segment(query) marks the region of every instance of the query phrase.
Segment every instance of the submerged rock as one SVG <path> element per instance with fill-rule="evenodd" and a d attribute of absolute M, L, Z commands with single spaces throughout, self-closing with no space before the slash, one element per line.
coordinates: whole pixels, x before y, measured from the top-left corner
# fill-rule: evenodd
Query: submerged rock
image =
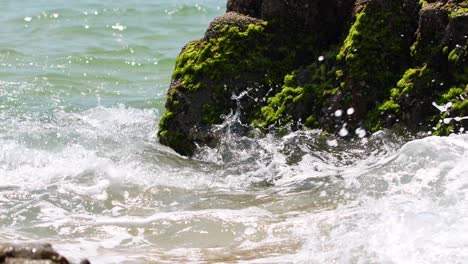
<path fill-rule="evenodd" d="M 66 258 L 62 256 L 54 250 L 50 244 L 36 243 L 23 244 L 5 243 L 0 243 L 0 263 L 11 264 L 68 264 L 70 263 Z M 89 264 L 89 260 L 83 260 L 80 264 Z"/>
<path fill-rule="evenodd" d="M 215 146 L 219 136 L 212 130 L 228 115 L 236 113 L 240 125 L 234 128 L 234 133 L 245 134 L 254 126 L 265 131 L 286 129 L 319 128 L 329 133 L 347 137 L 359 130 L 358 136 L 398 124 L 412 131 L 431 131 L 435 134 L 444 135 L 468 129 L 468 98 L 468 65 L 466 56 L 468 39 L 468 1 L 370 0 L 335 0 L 331 1 L 309 0 L 288 1 L 284 0 L 229 0 L 227 4 L 228 13 L 215 19 L 210 25 L 203 39 L 189 43 L 183 49 L 177 60 L 166 104 L 166 112 L 160 123 L 158 134 L 160 142 L 173 148 L 182 155 L 191 156 L 198 145 Z"/>

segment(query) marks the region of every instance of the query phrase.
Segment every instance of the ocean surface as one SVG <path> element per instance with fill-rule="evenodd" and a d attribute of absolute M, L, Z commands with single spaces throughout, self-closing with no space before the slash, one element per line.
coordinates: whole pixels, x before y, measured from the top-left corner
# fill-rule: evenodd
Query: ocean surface
<path fill-rule="evenodd" d="M 176 56 L 186 42 L 201 38 L 210 20 L 225 12 L 225 0 L 130 0 L 124 1 L 0 0 L 0 241 L 28 242 L 32 241 L 49 242 L 61 253 L 74 261 L 87 258 L 96 263 L 468 263 L 468 136 L 412 138 L 389 131 L 378 132 L 368 138 L 346 142 L 339 139 L 327 141 L 318 136 L 320 131 L 295 132 L 282 137 L 271 136 L 244 138 L 227 133 L 217 149 L 201 149 L 194 159 L 183 158 L 157 142 L 156 133 Z M 224 126 L 228 127 L 234 120 L 227 118 Z"/>

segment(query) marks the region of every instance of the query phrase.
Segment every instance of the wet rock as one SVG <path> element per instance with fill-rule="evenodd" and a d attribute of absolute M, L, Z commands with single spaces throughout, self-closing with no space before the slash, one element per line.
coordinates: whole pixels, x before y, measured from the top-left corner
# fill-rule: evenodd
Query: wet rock
<path fill-rule="evenodd" d="M 161 143 L 170 146 L 183 155 L 191 155 L 197 145 L 214 145 L 216 138 L 210 128 L 214 125 L 222 122 L 221 116 L 236 110 L 237 102 L 232 99 L 233 95 L 240 94 L 250 87 L 254 87 L 265 82 L 265 76 L 267 68 L 262 68 L 263 64 L 272 64 L 271 59 L 261 61 L 261 58 L 266 56 L 262 53 L 268 51 L 261 46 L 268 41 L 264 32 L 265 26 L 264 21 L 243 15 L 230 12 L 214 20 L 210 25 L 203 39 L 189 43 L 182 50 L 178 58 L 166 102 L 166 113 L 160 123 L 158 135 Z M 243 107 L 246 111 L 254 104 L 244 97 Z M 261 57 L 254 59 L 257 55 Z"/>
<path fill-rule="evenodd" d="M 280 25 L 287 26 L 288 30 L 304 34 L 318 34 L 321 41 L 326 42 L 336 40 L 337 37 L 343 33 L 343 30 L 351 17 L 351 11 L 353 6 L 354 0 L 337 0 L 321 1 L 299 0 L 294 1 L 284 0 L 264 0 L 261 9 L 261 18 L 268 21 L 277 21 Z"/>
<path fill-rule="evenodd" d="M 13 264 L 68 264 L 70 263 L 66 258 L 62 256 L 54 250 L 50 244 L 36 243 L 23 244 L 5 243 L 0 243 L 0 263 Z M 89 263 L 89 260 L 84 260 L 80 263 L 85 264 Z"/>
<path fill-rule="evenodd" d="M 203 40 L 207 41 L 211 39 L 222 37 L 222 29 L 225 27 L 235 27 L 242 31 L 247 30 L 249 25 L 260 25 L 265 21 L 248 16 L 243 15 L 235 12 L 229 12 L 224 15 L 216 18 L 210 23 L 206 32 L 204 36 Z"/>
<path fill-rule="evenodd" d="M 219 125 L 223 121 L 222 117 L 231 114 L 238 114 L 240 123 L 230 130 L 239 133 L 246 133 L 249 124 L 261 105 L 261 101 L 273 90 L 282 83 L 283 77 L 289 70 L 295 68 L 303 59 L 308 57 L 307 52 L 311 42 L 308 38 L 275 33 L 275 29 L 263 20 L 236 13 L 230 12 L 215 19 L 210 25 L 203 39 L 191 42 L 183 48 L 177 60 L 166 103 L 166 112 L 160 123 L 158 135 L 161 143 L 170 146 L 181 154 L 190 156 L 193 152 L 197 145 L 215 145 L 217 137 L 212 130 L 214 125 Z M 302 45 L 307 48 L 300 48 L 292 54 L 290 50 Z"/>
<path fill-rule="evenodd" d="M 414 131 L 436 128 L 434 134 L 443 135 L 468 128 L 468 121 L 460 118 L 468 114 L 468 69 L 467 64 L 468 2 L 458 0 L 433 0 L 429 1 L 411 0 L 333 0 L 329 1 L 311 0 L 264 0 L 260 1 L 240 0 L 229 0 L 227 4 L 228 13 L 214 20 L 210 25 L 203 39 L 189 43 L 182 51 L 177 60 L 166 104 L 166 113 L 161 121 L 158 134 L 160 142 L 173 148 L 181 154 L 190 156 L 199 145 L 216 146 L 220 125 L 227 115 L 234 114 L 239 122 L 231 131 L 245 135 L 253 126 L 267 132 L 289 129 L 319 128 L 331 134 L 338 134 L 344 128 L 350 131 L 366 129 L 370 133 L 398 124 Z M 452 103 L 450 111 L 440 112 L 435 105 Z M 347 112 L 348 108 L 352 114 L 340 115 L 335 113 Z"/>
<path fill-rule="evenodd" d="M 286 0 L 229 0 L 227 4 L 227 12 L 233 11 L 238 13 L 273 22 L 279 27 L 286 27 L 289 33 L 295 32 L 305 34 L 320 34 L 320 40 L 325 42 L 336 40 L 336 37 L 342 33 L 344 28 L 351 17 L 351 11 L 355 0 L 337 0 L 321 1 L 299 0 L 292 1 Z"/>
<path fill-rule="evenodd" d="M 227 12 L 234 12 L 258 18 L 262 17 L 261 16 L 261 9 L 263 0 L 228 0 L 227 5 Z"/>
<path fill-rule="evenodd" d="M 416 34 L 416 39 L 411 48 L 414 65 L 405 72 L 397 83 L 389 100 L 393 102 L 395 109 L 382 113 L 395 115 L 404 124 L 415 129 L 421 128 L 421 124 L 425 124 L 429 129 L 434 130 L 433 135 L 447 135 L 454 132 L 463 131 L 467 128 L 468 122 L 464 120 L 454 121 L 460 117 L 468 116 L 468 100 L 465 99 L 468 94 L 468 6 L 468 2 L 458 1 L 437 1 L 433 3 L 424 4 L 419 13 L 419 22 Z M 437 105 L 444 105 L 451 105 L 444 112 Z"/>

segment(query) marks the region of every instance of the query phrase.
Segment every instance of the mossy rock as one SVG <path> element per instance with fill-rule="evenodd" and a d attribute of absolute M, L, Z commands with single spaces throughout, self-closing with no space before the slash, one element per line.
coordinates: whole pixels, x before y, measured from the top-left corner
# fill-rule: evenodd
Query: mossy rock
<path fill-rule="evenodd" d="M 273 0 L 254 1 L 246 0 L 229 0 L 227 9 L 243 13 L 230 12 L 214 20 L 210 25 L 203 39 L 191 42 L 184 47 L 177 60 L 166 104 L 166 112 L 160 123 L 158 135 L 161 143 L 170 146 L 183 155 L 191 156 L 198 145 L 215 146 L 219 136 L 213 128 L 223 122 L 223 117 L 237 112 L 240 125 L 233 132 L 247 135 L 252 125 L 266 132 L 308 128 L 319 128 L 329 135 L 335 134 L 344 126 L 350 131 L 366 129 L 369 133 L 398 125 L 412 131 L 434 131 L 435 136 L 468 130 L 468 65 L 467 61 L 468 1 L 370 0 L 293 1 Z M 333 20 L 312 15 L 322 12 L 333 14 Z M 305 2 L 311 5 L 304 9 Z"/>
<path fill-rule="evenodd" d="M 273 34 L 272 29 L 267 22 L 249 17 L 233 13 L 229 13 L 216 19 L 210 26 L 204 38 L 187 44 L 178 57 L 173 75 L 173 81 L 169 90 L 166 105 L 166 113 L 160 122 L 158 135 L 161 143 L 170 146 L 183 155 L 191 155 L 197 144 L 207 145 L 215 145 L 215 138 L 211 132 L 213 125 L 222 123 L 222 116 L 240 110 L 240 122 L 249 124 L 263 104 L 262 98 L 266 98 L 267 93 L 280 87 L 283 81 L 283 76 L 292 69 L 298 66 L 303 58 L 307 56 L 309 47 L 313 45 L 313 38 L 301 38 L 291 44 L 291 38 L 282 34 Z"/>

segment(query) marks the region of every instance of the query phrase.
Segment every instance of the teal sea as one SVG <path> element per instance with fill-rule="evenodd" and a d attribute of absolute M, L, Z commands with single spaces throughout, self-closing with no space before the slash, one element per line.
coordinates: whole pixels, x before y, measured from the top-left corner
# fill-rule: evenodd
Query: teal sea
<path fill-rule="evenodd" d="M 344 142 L 338 139 L 328 143 L 320 141 L 319 131 L 294 132 L 282 137 L 269 136 L 246 138 L 226 133 L 217 149 L 202 148 L 193 159 L 188 159 L 159 144 L 156 135 L 158 122 L 163 114 L 165 99 L 176 57 L 185 43 L 202 37 L 210 21 L 225 12 L 226 2 L 221 0 L 118 0 L 114 1 L 0 0 L 0 241 L 27 242 L 35 241 L 52 243 L 58 251 L 74 262 L 87 257 L 93 263 L 467 263 L 468 257 L 468 136 L 464 135 L 410 139 L 384 130 L 360 141 Z M 235 121 L 228 118 L 223 126 Z"/>

